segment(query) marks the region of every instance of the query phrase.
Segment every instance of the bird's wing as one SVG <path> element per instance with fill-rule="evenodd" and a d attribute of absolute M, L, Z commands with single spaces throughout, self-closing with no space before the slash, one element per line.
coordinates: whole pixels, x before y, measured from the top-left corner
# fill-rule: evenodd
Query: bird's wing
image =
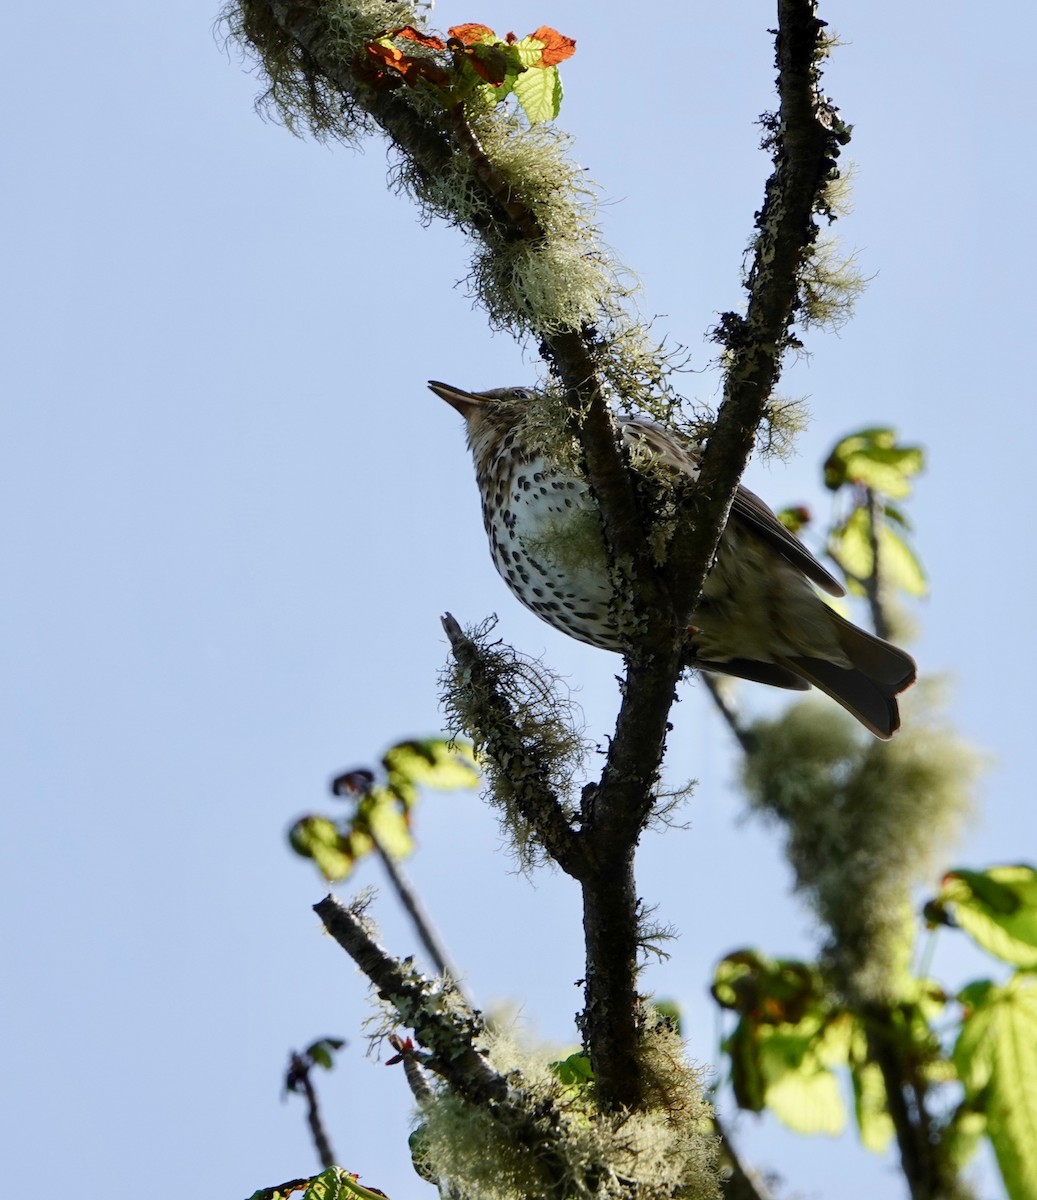
<path fill-rule="evenodd" d="M 845 595 L 845 588 L 828 572 L 799 539 L 790 532 L 760 498 L 740 484 L 732 502 L 731 517 L 767 543 L 789 562 L 800 569 L 809 579 L 826 592 L 836 597 Z M 667 464 L 694 479 L 698 479 L 701 445 L 689 438 L 684 438 L 653 422 L 641 417 L 625 417 L 620 419 L 620 427 L 624 440 L 633 447 L 644 448 Z"/>
<path fill-rule="evenodd" d="M 732 504 L 731 517 L 738 520 L 770 545 L 789 562 L 800 569 L 813 582 L 830 595 L 840 597 L 846 594 L 845 588 L 828 572 L 799 539 L 789 531 L 763 501 L 743 485 L 739 485 Z"/>

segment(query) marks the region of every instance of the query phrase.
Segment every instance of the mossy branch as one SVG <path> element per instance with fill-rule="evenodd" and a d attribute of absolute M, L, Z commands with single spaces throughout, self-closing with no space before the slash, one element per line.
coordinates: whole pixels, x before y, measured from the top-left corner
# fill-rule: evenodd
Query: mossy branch
<path fill-rule="evenodd" d="M 559 774 L 558 754 L 565 731 L 558 737 L 544 739 L 545 729 L 551 719 L 543 712 L 534 714 L 535 739 L 531 739 L 530 721 L 516 713 L 512 691 L 507 685 L 500 657 L 488 653 L 463 631 L 452 615 L 446 613 L 441 621 L 450 642 L 456 669 L 448 688 L 448 704 L 452 717 L 462 722 L 491 766 L 491 774 L 497 781 L 497 799 L 515 811 L 520 822 L 529 828 L 534 839 L 565 872 L 578 878 L 588 868 L 580 841 L 568 818 L 554 784 Z M 529 857 L 532 852 L 517 838 L 520 857 Z"/>
<path fill-rule="evenodd" d="M 480 1015 L 472 1010 L 451 985 L 424 978 L 409 961 L 392 958 L 374 939 L 364 919 L 362 905 L 345 906 L 330 895 L 313 907 L 329 932 L 374 985 L 380 998 L 390 1007 L 400 1025 L 412 1030 L 423 1054 L 405 1048 L 400 1056 L 415 1069 L 419 1063 L 442 1079 L 448 1090 L 444 1095 L 430 1092 L 421 1080 L 410 1080 L 429 1120 L 436 1110 L 449 1121 L 454 1104 L 463 1104 L 476 1122 L 474 1137 L 482 1131 L 476 1157 L 486 1159 L 489 1138 L 496 1139 L 496 1152 L 506 1152 L 511 1162 L 495 1164 L 523 1177 L 523 1193 L 547 1200 L 566 1200 L 575 1195 L 641 1195 L 634 1186 L 602 1186 L 624 1132 L 605 1124 L 597 1134 L 591 1131 L 584 1112 L 574 1122 L 545 1088 L 526 1088 L 523 1073 L 514 1069 L 499 1074 L 478 1044 L 487 1036 Z M 665 1195 L 680 1194 L 703 1200 L 709 1195 L 712 1176 L 712 1146 L 697 1130 L 706 1111 L 689 1093 L 688 1129 L 676 1161 L 684 1188 L 667 1188 Z M 657 1190 L 647 1190 L 644 1196 L 661 1196 Z"/>
<path fill-rule="evenodd" d="M 374 985 L 380 998 L 392 1008 L 401 1024 L 413 1030 L 418 1042 L 428 1051 L 427 1066 L 447 1081 L 457 1093 L 474 1103 L 500 1102 L 508 1096 L 509 1083 L 493 1069 L 474 1045 L 482 1029 L 480 1020 L 450 981 L 428 979 L 415 969 L 411 960 L 398 960 L 389 955 L 374 939 L 363 914 L 364 904 L 355 902 L 347 907 L 331 894 L 313 907 L 328 931 Z"/>
<path fill-rule="evenodd" d="M 815 214 L 822 206 L 839 147 L 849 134 L 818 90 L 819 63 L 825 48 L 813 0 L 779 0 L 776 51 L 780 108 L 771 130 L 774 165 L 760 214 L 745 318 L 728 315 L 722 329 L 729 358 L 722 404 L 702 461 L 700 476 L 683 500 L 690 517 L 676 531 L 667 564 L 665 584 L 671 604 L 650 611 L 670 618 L 652 620 L 628 666 L 625 695 L 605 773 L 584 820 L 596 860 L 606 865 L 607 876 L 585 882 L 585 926 L 588 936 L 588 993 L 583 1027 L 596 1071 L 607 1061 L 611 1070 L 606 1102 L 637 1106 L 642 1095 L 637 1059 L 636 1008 L 627 1003 L 635 991 L 636 953 L 629 943 L 629 929 L 637 907 L 632 868 L 633 845 L 650 812 L 651 791 L 661 759 L 675 680 L 680 672 L 682 631 L 687 627 L 718 546 L 733 497 L 776 382 L 800 299 L 800 274 L 816 234 Z M 632 574 L 639 583 L 647 576 L 637 569 Z"/>

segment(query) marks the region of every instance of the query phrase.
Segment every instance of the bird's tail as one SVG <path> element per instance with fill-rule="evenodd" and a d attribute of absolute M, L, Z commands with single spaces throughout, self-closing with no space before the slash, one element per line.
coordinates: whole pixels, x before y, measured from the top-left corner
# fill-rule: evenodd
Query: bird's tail
<path fill-rule="evenodd" d="M 896 697 L 916 680 L 916 665 L 911 656 L 887 642 L 857 627 L 834 612 L 830 612 L 840 645 L 851 665 L 843 668 L 825 660 L 804 656 L 790 656 L 780 659 L 781 664 L 834 699 L 880 739 L 888 740 L 901 725 Z"/>

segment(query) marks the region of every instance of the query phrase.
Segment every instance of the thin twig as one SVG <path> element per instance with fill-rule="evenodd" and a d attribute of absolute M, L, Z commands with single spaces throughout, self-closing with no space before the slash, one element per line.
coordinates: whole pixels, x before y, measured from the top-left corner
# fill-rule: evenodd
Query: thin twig
<path fill-rule="evenodd" d="M 869 575 L 861 582 L 865 590 L 870 610 L 873 628 L 878 637 L 888 640 L 891 635 L 890 626 L 883 599 L 883 579 L 880 551 L 881 528 L 885 518 L 878 496 L 873 488 L 866 487 L 865 492 L 869 526 L 869 542 L 872 558 L 872 569 Z"/>
<path fill-rule="evenodd" d="M 369 831 L 375 849 L 402 906 L 410 918 L 416 933 L 438 974 L 461 989 L 460 974 L 450 962 L 440 937 L 421 904 L 413 887 L 400 866 L 386 850 L 379 838 Z"/>
<path fill-rule="evenodd" d="M 727 1167 L 730 1173 L 722 1185 L 722 1193 L 726 1200 L 769 1200 L 768 1194 L 759 1187 L 745 1169 L 738 1156 L 728 1133 L 722 1124 L 718 1115 L 714 1110 L 713 1121 L 714 1128 L 720 1140 L 720 1152 L 721 1160 Z"/>
<path fill-rule="evenodd" d="M 757 748 L 758 742 L 756 735 L 743 725 L 736 710 L 724 694 L 723 685 L 708 672 L 702 671 L 699 676 L 709 692 L 718 710 L 742 749 L 747 756 L 753 754 Z"/>
<path fill-rule="evenodd" d="M 335 1166 L 337 1162 L 321 1118 L 317 1095 L 310 1076 L 312 1064 L 296 1052 L 291 1053 L 288 1077 L 292 1091 L 302 1090 L 307 1103 L 307 1120 L 321 1166 L 325 1169 Z"/>

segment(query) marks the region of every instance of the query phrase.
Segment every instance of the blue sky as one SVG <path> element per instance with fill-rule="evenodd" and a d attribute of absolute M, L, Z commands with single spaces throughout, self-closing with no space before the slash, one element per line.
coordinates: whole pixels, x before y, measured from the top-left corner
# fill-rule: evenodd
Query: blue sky
<path fill-rule="evenodd" d="M 85 1197 L 235 1197 L 315 1168 L 299 1105 L 277 1101 L 286 1052 L 326 1032 L 350 1038 L 338 1072 L 321 1083 L 338 1158 L 395 1199 L 426 1194 L 405 1159 L 408 1102 L 401 1075 L 364 1058 L 365 986 L 310 913 L 322 883 L 284 848 L 283 830 L 298 813 L 327 806 L 326 779 L 404 737 L 439 728 L 436 675 L 447 657 L 439 613 L 470 622 L 498 611 L 502 636 L 547 659 L 571 681 L 595 737 L 612 728 L 617 662 L 554 633 L 511 600 L 490 564 L 459 418 L 424 388 L 429 376 L 476 388 L 532 381 L 535 359 L 487 326 L 464 289 L 465 245 L 456 230 L 420 227 L 406 199 L 387 192 L 384 148 L 372 142 L 362 154 L 297 139 L 253 113 L 258 84 L 213 38 L 211 4 L 84 6 L 56 0 L 44 32 L 26 5 L 11 14 L 6 166 L 0 491 L 3 508 L 3 878 L 5 1179 L 13 1196 L 62 1169 Z M 812 334 L 781 388 L 809 399 L 813 418 L 791 463 L 753 464 L 749 483 L 774 505 L 804 501 L 825 515 L 818 463 L 838 436 L 883 421 L 926 446 L 930 464 L 910 508 L 932 584 L 912 647 L 923 672 L 949 677 L 951 718 L 989 758 L 972 826 L 947 865 L 1034 859 L 1037 824 L 1032 805 L 1032 449 L 1037 437 L 1032 396 L 1032 8 L 1013 0 L 993 18 L 966 4 L 878 3 L 826 14 L 846 42 L 828 69 L 827 87 L 854 128 L 855 211 L 838 229 L 871 281 L 854 321 L 836 334 Z M 740 299 L 738 271 L 767 168 L 753 121 L 771 102 L 770 4 L 629 7 L 556 0 L 547 9 L 489 0 L 475 10 L 449 0 L 434 15 L 438 27 L 472 19 L 523 34 L 546 22 L 578 40 L 560 121 L 601 192 L 603 236 L 643 282 L 642 310 L 692 355 L 684 391 L 706 401 L 717 393 L 705 331 Z M 714 959 L 749 942 L 777 955 L 810 954 L 813 934 L 770 833 L 741 819 L 734 748 L 699 686 L 686 686 L 676 716 L 668 778 L 700 780 L 683 830 L 644 839 L 640 891 L 683 935 L 647 984 L 685 1006 L 693 1054 L 709 1062 L 716 1032 L 705 990 Z M 419 853 L 408 866 L 482 1007 L 514 1001 L 538 1036 L 570 1043 L 582 969 L 576 888 L 560 875 L 516 876 L 493 820 L 470 793 L 428 798 L 418 816 Z M 747 1159 L 778 1170 L 803 1194 L 845 1200 L 901 1193 L 888 1164 L 844 1141 L 793 1139 L 768 1120 L 736 1124 Z M 990 967 L 942 936 L 934 971 L 952 985 Z M 388 947 L 404 955 L 414 943 L 384 890 L 374 909 Z M 763 712 L 775 698 L 747 687 L 744 703 Z"/>

